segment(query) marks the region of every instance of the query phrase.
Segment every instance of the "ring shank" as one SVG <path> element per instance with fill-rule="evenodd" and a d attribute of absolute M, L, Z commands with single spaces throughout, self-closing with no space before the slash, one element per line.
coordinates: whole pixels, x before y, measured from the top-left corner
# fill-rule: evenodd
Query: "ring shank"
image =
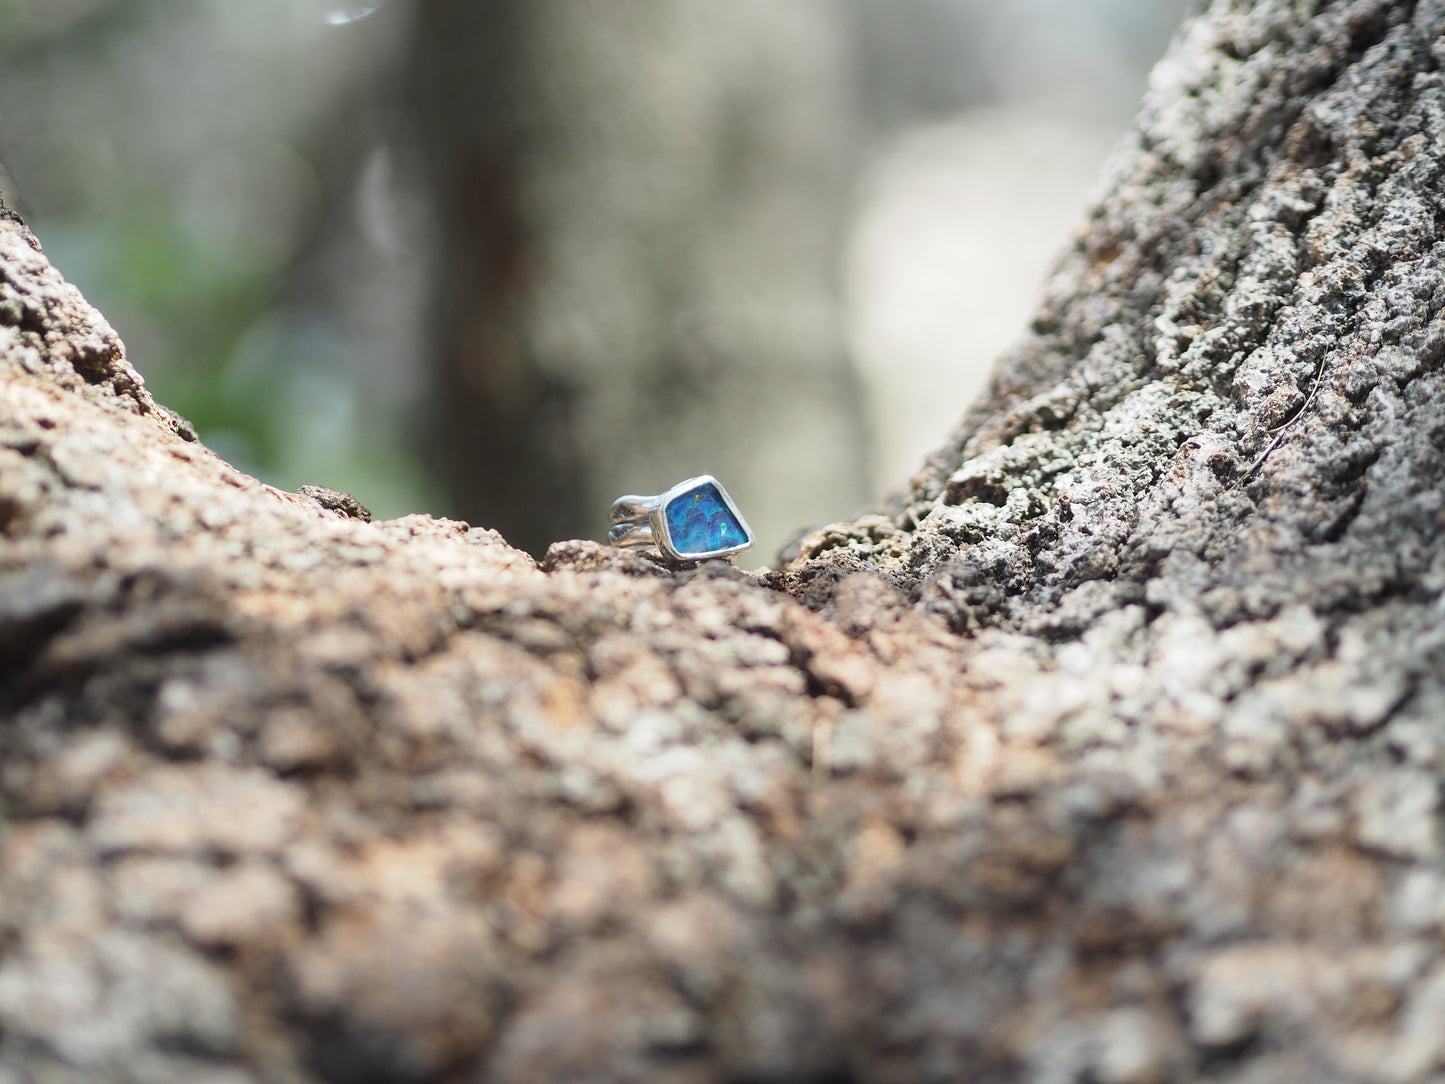
<path fill-rule="evenodd" d="M 611 511 L 611 522 L 616 523 L 646 520 L 651 510 L 657 505 L 659 498 L 654 496 L 625 495 L 614 501 Z"/>
<path fill-rule="evenodd" d="M 656 544 L 651 523 L 621 522 L 613 525 L 609 531 L 609 539 L 612 545 L 625 548 L 632 547 L 652 546 Z"/>
<path fill-rule="evenodd" d="M 627 495 L 617 499 L 612 505 L 611 514 L 612 525 L 608 537 L 612 545 L 619 547 L 644 547 L 657 545 L 651 520 L 651 513 L 657 506 L 660 498 L 656 496 Z"/>

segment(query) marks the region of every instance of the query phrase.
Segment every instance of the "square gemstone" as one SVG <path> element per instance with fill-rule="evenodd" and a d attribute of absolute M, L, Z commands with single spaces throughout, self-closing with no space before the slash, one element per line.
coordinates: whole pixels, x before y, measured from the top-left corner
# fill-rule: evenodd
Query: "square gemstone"
<path fill-rule="evenodd" d="M 703 482 L 671 498 L 663 511 L 672 548 L 683 558 L 700 557 L 749 545 L 751 540 L 748 531 L 729 507 L 713 482 Z"/>

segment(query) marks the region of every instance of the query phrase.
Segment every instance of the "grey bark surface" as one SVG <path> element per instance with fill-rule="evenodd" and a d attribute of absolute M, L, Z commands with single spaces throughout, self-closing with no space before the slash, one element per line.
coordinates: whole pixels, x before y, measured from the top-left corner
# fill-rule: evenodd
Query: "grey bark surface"
<path fill-rule="evenodd" d="M 1445 1063 L 1445 867 L 1439 817 L 1445 754 L 1445 455 L 1445 253 L 1440 234 L 1445 10 L 1428 0 L 1239 5 L 1219 0 L 1184 27 L 1035 323 L 955 436 L 890 513 L 816 532 L 780 571 L 669 570 L 588 542 L 559 543 L 539 565 L 486 529 L 419 516 L 369 524 L 342 501 L 280 493 L 226 466 L 151 401 L 112 333 L 10 220 L 0 221 L 0 810 L 0 1080 L 597 1081 L 1432 1081 Z"/>

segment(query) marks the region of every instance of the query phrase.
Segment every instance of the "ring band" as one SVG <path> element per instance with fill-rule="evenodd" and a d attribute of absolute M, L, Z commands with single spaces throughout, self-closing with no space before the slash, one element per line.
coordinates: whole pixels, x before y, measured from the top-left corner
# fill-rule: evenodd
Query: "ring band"
<path fill-rule="evenodd" d="M 612 505 L 609 541 L 618 547 L 652 547 L 674 562 L 688 562 L 716 558 L 731 558 L 752 548 L 755 540 L 751 529 L 724 487 L 708 474 L 684 480 L 658 496 L 629 495 L 618 498 Z"/>

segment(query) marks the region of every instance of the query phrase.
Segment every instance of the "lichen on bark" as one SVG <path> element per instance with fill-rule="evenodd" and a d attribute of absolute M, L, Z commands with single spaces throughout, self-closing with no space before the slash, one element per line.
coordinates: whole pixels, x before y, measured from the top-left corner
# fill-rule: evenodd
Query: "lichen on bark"
<path fill-rule="evenodd" d="M 113 335 L 7 217 L 0 227 L 0 1031 L 0 1079 L 38 1080 L 1279 1081 L 1426 1082 L 1445 1062 L 1445 864 L 1438 827 L 1445 754 L 1442 245 L 1438 219 L 1445 92 L 1438 66 L 1445 12 L 1426 0 L 1243 5 L 1217 0 L 1184 26 L 1032 326 L 950 442 L 888 511 L 806 537 L 785 567 L 756 575 L 708 565 L 679 572 L 584 541 L 560 543 L 538 564 L 484 528 L 418 516 L 379 524 L 247 478 L 192 441 L 149 397 Z"/>

